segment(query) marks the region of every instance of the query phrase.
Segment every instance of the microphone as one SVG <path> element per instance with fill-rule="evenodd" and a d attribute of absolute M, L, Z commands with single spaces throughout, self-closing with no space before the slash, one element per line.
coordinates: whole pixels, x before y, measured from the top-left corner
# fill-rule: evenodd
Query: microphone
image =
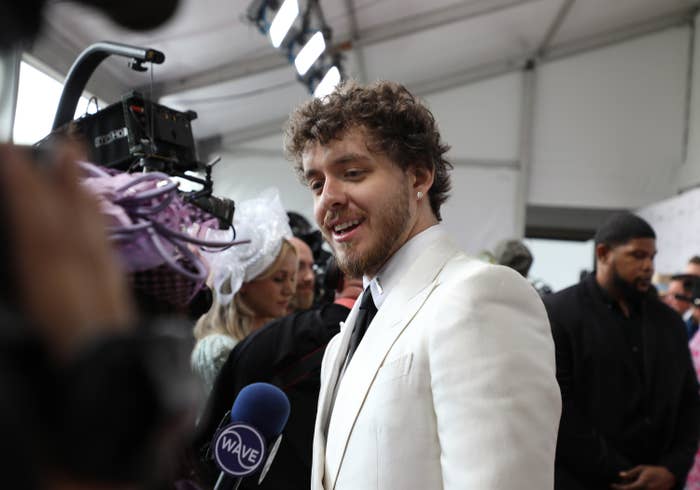
<path fill-rule="evenodd" d="M 230 417 L 231 423 L 218 430 L 212 442 L 214 458 L 221 472 L 214 488 L 216 490 L 236 490 L 244 478 L 260 471 L 258 484 L 263 480 L 275 456 L 281 442 L 283 430 L 287 422 L 290 411 L 289 401 L 284 392 L 275 386 L 267 383 L 254 383 L 244 387 L 239 393 L 233 405 Z"/>

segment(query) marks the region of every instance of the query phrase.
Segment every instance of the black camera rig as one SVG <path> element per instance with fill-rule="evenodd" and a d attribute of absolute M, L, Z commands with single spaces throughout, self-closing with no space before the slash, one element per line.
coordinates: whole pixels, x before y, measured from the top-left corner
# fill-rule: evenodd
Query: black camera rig
<path fill-rule="evenodd" d="M 99 64 L 112 54 L 130 59 L 130 67 L 137 71 L 146 71 L 145 63 L 163 64 L 166 55 L 157 50 L 104 41 L 92 45 L 81 53 L 69 70 L 53 123 L 52 133 L 36 144 L 40 148 L 50 146 L 54 139 L 63 135 L 77 136 L 85 142 L 92 162 L 105 167 L 123 171 L 159 171 L 174 177 L 179 177 L 201 185 L 201 189 L 183 194 L 184 199 L 196 205 L 218 219 L 222 228 L 229 228 L 232 223 L 235 206 L 232 200 L 215 197 L 213 193 L 212 166 L 216 161 L 206 165 L 198 160 L 191 124 L 198 115 L 193 111 L 181 112 L 153 102 L 137 92 L 129 92 L 118 101 L 95 113 L 73 120 L 78 101 L 90 77 Z M 191 172 L 204 172 L 204 177 L 195 176 Z"/>

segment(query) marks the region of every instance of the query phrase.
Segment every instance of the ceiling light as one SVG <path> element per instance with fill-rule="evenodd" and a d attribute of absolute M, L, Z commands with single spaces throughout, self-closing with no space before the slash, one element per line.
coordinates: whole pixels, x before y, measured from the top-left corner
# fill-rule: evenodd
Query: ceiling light
<path fill-rule="evenodd" d="M 318 98 L 322 98 L 332 93 L 333 91 L 340 81 L 341 78 L 339 70 L 336 66 L 332 66 L 327 72 L 319 84 L 314 91 L 314 96 Z"/>
<path fill-rule="evenodd" d="M 325 49 L 325 43 L 322 32 L 319 31 L 314 34 L 299 52 L 294 61 L 297 71 L 300 76 L 304 75 L 323 52 Z"/>
<path fill-rule="evenodd" d="M 272 43 L 275 48 L 279 47 L 293 24 L 299 13 L 299 6 L 297 0 L 285 0 L 281 7 L 276 14 L 270 27 L 269 32 L 270 38 Z"/>

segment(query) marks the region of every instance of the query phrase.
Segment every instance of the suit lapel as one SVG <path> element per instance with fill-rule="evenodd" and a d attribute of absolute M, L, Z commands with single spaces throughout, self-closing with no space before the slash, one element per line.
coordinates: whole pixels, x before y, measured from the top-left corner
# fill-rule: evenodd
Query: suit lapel
<path fill-rule="evenodd" d="M 340 332 L 331 342 L 326 352 L 324 360 L 324 377 L 321 381 L 321 389 L 319 396 L 318 411 L 315 424 L 313 450 L 312 489 L 322 489 L 322 485 L 325 463 L 326 441 L 326 432 L 330 411 L 333 405 L 338 378 L 343 365 L 348 347 L 353 326 L 359 311 L 359 301 L 354 304 L 345 322 L 340 323 Z"/>
<path fill-rule="evenodd" d="M 353 328 L 359 312 L 359 300 L 354 305 L 345 322 L 341 322 L 341 327 L 337 347 L 332 353 L 333 357 L 329 357 L 329 363 L 323 384 L 323 388 L 319 396 L 319 413 L 317 418 L 326 421 L 333 406 L 335 392 L 338 379 L 343 367 Z"/>
<path fill-rule="evenodd" d="M 399 283 L 388 295 L 372 322 L 346 369 L 341 381 L 338 385 L 330 422 L 325 457 L 328 463 L 326 467 L 334 471 L 332 475 L 328 475 L 335 486 L 350 435 L 376 375 L 393 345 L 423 304 L 437 284 L 436 277 L 448 260 L 459 251 L 448 239 L 431 244 L 416 260 Z M 357 315 L 348 318 L 345 332 L 348 339 Z M 347 340 L 336 356 L 341 359 L 340 366 L 344 362 L 347 349 Z"/>

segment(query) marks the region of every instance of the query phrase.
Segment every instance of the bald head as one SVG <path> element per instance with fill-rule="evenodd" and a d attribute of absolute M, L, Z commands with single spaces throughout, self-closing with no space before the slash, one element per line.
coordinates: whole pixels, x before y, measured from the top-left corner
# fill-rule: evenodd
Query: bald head
<path fill-rule="evenodd" d="M 313 269 L 313 257 L 311 249 L 304 241 L 294 236 L 290 241 L 297 251 L 298 262 L 297 285 L 296 293 L 291 305 L 294 310 L 304 310 L 309 308 L 313 305 L 314 295 L 315 275 Z"/>

